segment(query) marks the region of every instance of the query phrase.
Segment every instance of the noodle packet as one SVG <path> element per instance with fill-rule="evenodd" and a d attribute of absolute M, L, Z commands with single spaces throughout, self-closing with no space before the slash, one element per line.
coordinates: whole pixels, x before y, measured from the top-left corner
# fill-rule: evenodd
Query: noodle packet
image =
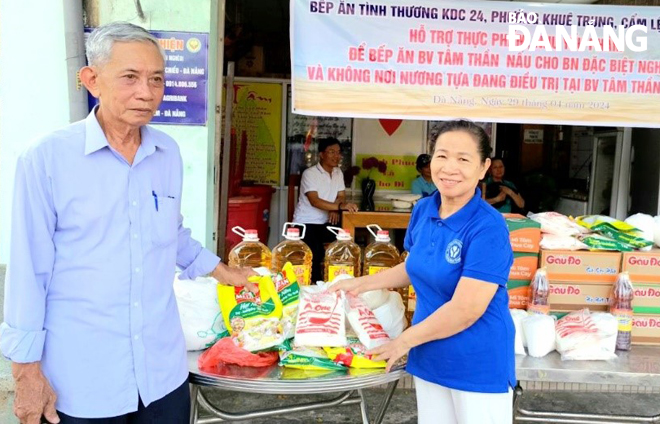
<path fill-rule="evenodd" d="M 322 348 L 314 347 L 293 346 L 290 340 L 286 340 L 283 344 L 284 349 L 280 351 L 280 360 L 279 365 L 284 367 L 305 370 L 345 370 L 346 368 L 341 365 L 336 363 L 331 360 Z"/>
<path fill-rule="evenodd" d="M 634 226 L 607 216 L 599 215 L 587 215 L 576 218 L 576 222 L 583 226 L 608 237 L 619 243 L 625 244 L 633 248 L 642 248 L 650 246 L 654 243 L 644 238 L 641 231 Z"/>
<path fill-rule="evenodd" d="M 234 338 L 238 346 L 252 352 L 264 350 L 282 343 L 284 339 L 280 322 L 282 314 L 282 304 L 277 294 L 276 288 L 270 275 L 249 277 L 249 281 L 258 283 L 258 290 L 256 294 L 243 287 L 237 287 L 218 284 L 217 289 L 220 306 L 226 326 L 232 338 Z"/>
<path fill-rule="evenodd" d="M 384 361 L 376 361 L 372 360 L 372 356 L 366 354 L 368 349 L 363 345 L 357 337 L 348 336 L 347 338 L 348 346 L 342 347 L 325 347 L 323 348 L 327 355 L 331 359 L 336 363 L 352 368 L 386 368 L 388 362 Z"/>
<path fill-rule="evenodd" d="M 289 261 L 284 266 L 281 273 L 277 273 L 273 278 L 277 290 L 278 296 L 282 304 L 282 315 L 281 322 L 283 334 L 285 339 L 294 338 L 298 311 L 299 297 L 300 289 L 293 266 Z"/>

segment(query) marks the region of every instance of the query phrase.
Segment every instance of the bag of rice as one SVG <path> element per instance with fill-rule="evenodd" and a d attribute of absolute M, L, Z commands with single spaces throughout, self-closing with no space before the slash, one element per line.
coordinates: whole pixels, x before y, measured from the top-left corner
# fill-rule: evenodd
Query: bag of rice
<path fill-rule="evenodd" d="M 374 314 L 368 307 L 364 301 L 359 297 L 347 293 L 345 297 L 345 304 L 347 316 L 352 329 L 357 335 L 361 343 L 368 349 L 372 349 L 390 341 L 390 338 L 376 318 Z"/>
<path fill-rule="evenodd" d="M 299 346 L 314 346 L 318 347 L 329 346 L 346 346 L 345 325 L 345 311 L 343 303 L 343 296 L 338 292 L 331 293 L 319 286 L 301 286 L 294 343 Z"/>

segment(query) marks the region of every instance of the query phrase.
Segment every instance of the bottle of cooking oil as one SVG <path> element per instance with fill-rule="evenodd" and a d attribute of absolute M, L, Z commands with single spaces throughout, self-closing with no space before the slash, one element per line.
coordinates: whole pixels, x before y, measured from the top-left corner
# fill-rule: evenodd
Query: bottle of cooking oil
<path fill-rule="evenodd" d="M 251 229 L 245 230 L 241 227 L 237 226 L 232 228 L 233 232 L 243 237 L 243 241 L 236 245 L 230 252 L 228 257 L 229 261 L 228 265 L 231 267 L 265 267 L 270 269 L 272 255 L 270 249 L 265 245 L 259 241 L 257 229 Z"/>
<path fill-rule="evenodd" d="M 416 304 L 416 295 L 413 287 L 414 286 L 410 285 L 406 288 L 396 289 L 400 293 L 404 303 L 406 312 L 406 317 L 411 324 L 412 320 L 412 316 L 413 316 Z M 405 262 L 409 255 L 408 251 L 405 250 L 401 253 L 400 258 L 401 262 Z"/>
<path fill-rule="evenodd" d="M 326 251 L 324 261 L 324 281 L 331 281 L 340 275 L 349 275 L 355 277 L 360 276 L 361 248 L 357 244 L 353 242 L 350 233 L 341 228 L 328 226 L 328 230 L 332 232 L 337 236 L 337 240 L 329 245 Z"/>
<path fill-rule="evenodd" d="M 283 234 L 285 240 L 278 244 L 273 250 L 272 264 L 271 271 L 274 273 L 281 272 L 283 267 L 287 262 L 291 262 L 297 280 L 300 285 L 309 285 L 311 280 L 312 252 L 308 245 L 301 239 L 305 236 L 306 227 L 304 224 L 292 223 L 284 223 Z M 298 227 L 302 227 L 302 236 L 300 231 Z"/>
<path fill-rule="evenodd" d="M 364 260 L 363 275 L 372 275 L 383 271 L 393 267 L 399 264 L 401 260 L 398 250 L 390 241 L 389 231 L 382 230 L 378 225 L 368 225 L 367 228 L 375 237 L 375 241 L 366 247 L 364 254 Z"/>

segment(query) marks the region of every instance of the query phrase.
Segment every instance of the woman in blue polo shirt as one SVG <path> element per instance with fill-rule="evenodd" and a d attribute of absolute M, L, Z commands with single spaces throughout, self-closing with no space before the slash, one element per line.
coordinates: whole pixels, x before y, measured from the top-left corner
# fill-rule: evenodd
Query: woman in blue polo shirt
<path fill-rule="evenodd" d="M 512 423 L 512 389 L 515 385 L 514 328 L 508 308 L 507 279 L 513 259 L 507 227 L 501 214 L 484 201 L 477 186 L 490 164 L 490 143 L 487 135 L 480 127 L 469 121 L 448 121 L 440 130 L 434 146 L 431 164 L 432 178 L 439 191 L 418 202 L 413 210 L 404 245 L 409 254 L 406 262 L 376 275 L 341 281 L 332 290 L 342 289 L 357 294 L 375 289 L 407 287 L 411 282 L 417 294 L 417 303 L 412 325 L 396 339 L 371 352 L 388 361 L 388 370 L 408 353 L 407 371 L 415 377 L 419 423 L 496 424 Z"/>

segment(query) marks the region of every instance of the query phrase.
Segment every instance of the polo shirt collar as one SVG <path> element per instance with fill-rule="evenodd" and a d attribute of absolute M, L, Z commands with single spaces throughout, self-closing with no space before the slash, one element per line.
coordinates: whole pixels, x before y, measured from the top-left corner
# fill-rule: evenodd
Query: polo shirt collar
<path fill-rule="evenodd" d="M 324 175 L 327 175 L 332 176 L 332 174 L 334 174 L 336 168 L 333 168 L 332 172 L 328 173 L 322 166 L 319 161 L 319 163 L 316 164 L 317 169 Z"/>
<path fill-rule="evenodd" d="M 441 219 L 439 216 L 439 210 L 441 203 L 441 197 L 439 192 L 437 191 L 432 194 L 433 202 L 429 202 L 435 207 L 433 211 L 429 211 L 431 214 L 431 218 L 439 220 L 451 230 L 457 232 L 468 223 L 468 222 L 477 211 L 481 197 L 481 189 L 476 188 L 475 193 L 468 203 L 455 213 L 446 219 Z"/>
<path fill-rule="evenodd" d="M 100 106 L 96 105 L 85 120 L 85 155 L 88 155 L 105 147 L 110 147 L 105 135 L 96 116 L 96 112 Z M 144 151 L 145 155 L 149 155 L 153 153 L 156 148 L 167 149 L 166 145 L 160 138 L 155 136 L 152 130 L 146 125 L 141 128 L 141 147 Z"/>

